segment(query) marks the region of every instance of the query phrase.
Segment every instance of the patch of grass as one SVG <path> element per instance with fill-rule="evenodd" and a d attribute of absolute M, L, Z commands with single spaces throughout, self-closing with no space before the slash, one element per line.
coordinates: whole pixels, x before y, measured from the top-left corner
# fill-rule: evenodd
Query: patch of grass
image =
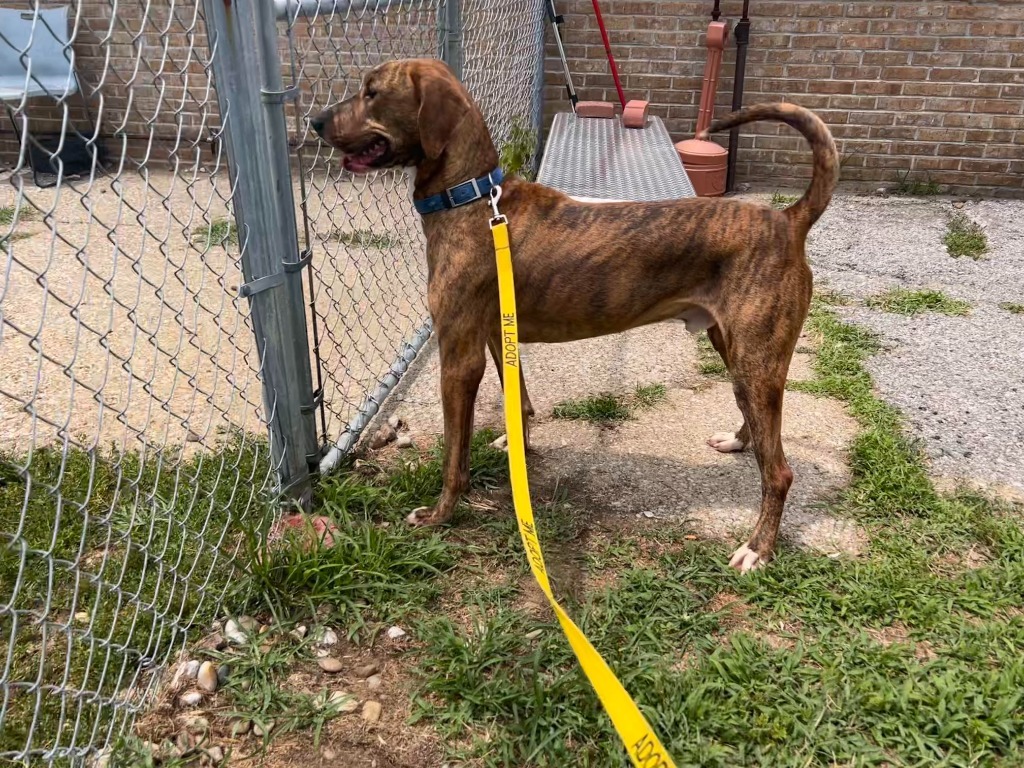
<path fill-rule="evenodd" d="M 387 249 L 401 243 L 401 238 L 396 235 L 386 232 L 375 232 L 371 230 L 358 229 L 353 231 L 336 230 L 330 235 L 330 239 L 346 245 L 377 249 Z"/>
<path fill-rule="evenodd" d="M 866 303 L 868 307 L 895 314 L 912 315 L 931 312 L 952 316 L 964 316 L 970 313 L 971 306 L 968 302 L 950 298 L 940 291 L 930 290 L 911 290 L 899 288 L 893 288 L 881 294 L 867 299 Z"/>
<path fill-rule="evenodd" d="M 1013 314 L 1024 314 L 1024 304 L 1008 302 L 1003 302 L 999 304 L 1000 308 Z"/>
<path fill-rule="evenodd" d="M 863 361 L 879 348 L 872 334 L 842 323 L 825 302 L 817 301 L 808 323 L 823 342 L 814 364 L 818 378 L 801 384 L 807 391 L 844 400 L 863 428 L 853 446 L 853 481 L 836 501 L 836 512 L 856 518 L 870 532 L 871 546 L 862 558 L 826 558 L 817 553 L 784 550 L 770 567 L 740 578 L 725 567 L 725 548 L 698 542 L 676 544 L 642 568 L 635 560 L 651 544 L 642 536 L 616 540 L 618 579 L 571 607 L 572 614 L 635 698 L 680 765 L 835 765 L 1016 764 L 1024 754 L 1023 664 L 1017 651 L 1024 640 L 1024 621 L 1016 607 L 1024 595 L 1024 537 L 1016 521 L 1022 512 L 970 494 L 944 496 L 935 491 L 916 445 L 904 435 L 898 411 L 876 399 Z M 528 616 L 508 594 L 493 602 L 466 602 L 471 619 L 431 618 L 416 628 L 425 648 L 417 656 L 420 681 L 416 718 L 430 721 L 441 731 L 452 759 L 487 766 L 627 766 L 629 761 L 553 620 Z M 976 569 L 957 560 L 977 546 L 990 556 Z M 724 610 L 715 593 L 735 596 Z M 589 562 L 609 564 L 606 552 Z"/>
<path fill-rule="evenodd" d="M 633 396 L 633 403 L 636 408 L 644 409 L 648 409 L 653 407 L 666 399 L 667 395 L 667 390 L 665 386 L 661 384 L 653 384 L 649 385 L 638 385 L 635 390 Z"/>
<path fill-rule="evenodd" d="M 19 222 L 24 222 L 36 219 L 36 210 L 26 205 L 21 207 L 20 212 L 12 205 L 0 207 L 0 227 L 10 227 L 14 224 L 16 216 Z M 32 233 L 26 232 L 12 231 L 14 232 L 0 233 L 0 247 L 32 237 Z"/>
<path fill-rule="evenodd" d="M 941 194 L 941 188 L 939 184 L 926 175 L 924 180 L 910 178 L 911 172 L 908 170 L 901 172 L 897 172 L 897 185 L 890 191 L 897 196 L 935 196 Z"/>
<path fill-rule="evenodd" d="M 116 716 L 105 702 L 123 695 L 128 680 L 144 687 L 154 673 L 181 644 L 186 628 L 211 620 L 220 598 L 230 588 L 235 571 L 232 557 L 241 537 L 236 526 L 267 511 L 259 494 L 271 470 L 264 439 L 232 434 L 216 452 L 181 461 L 168 452 L 161 458 L 130 453 L 101 455 L 76 449 L 41 448 L 34 451 L 28 464 L 25 456 L 0 456 L 0 596 L 19 621 L 0 621 L 0 644 L 11 652 L 9 699 L 0 731 L 0 752 L 22 750 L 31 736 L 33 750 L 67 745 L 91 732 L 100 733 Z M 69 707 L 79 712 L 80 721 L 66 717 Z M 26 683 L 38 680 L 40 694 Z"/>
<path fill-rule="evenodd" d="M 607 423 L 627 420 L 631 417 L 632 412 L 622 397 L 608 393 L 604 393 L 588 398 L 565 401 L 556 405 L 553 410 L 553 418 L 567 420 L 581 420 L 593 423 Z"/>
<path fill-rule="evenodd" d="M 649 409 L 665 399 L 667 391 L 663 384 L 638 385 L 631 395 L 618 395 L 603 393 L 587 398 L 565 401 L 556 405 L 552 411 L 555 419 L 587 421 L 596 424 L 608 424 L 625 421 L 633 417 L 637 410 Z"/>
<path fill-rule="evenodd" d="M 439 442 L 422 461 L 409 463 L 366 477 L 357 473 L 345 473 L 324 478 L 318 490 L 318 514 L 327 516 L 336 526 L 334 547 L 305 548 L 301 538 L 268 547 L 258 539 L 250 568 L 251 592 L 258 597 L 254 610 L 267 610 L 280 617 L 312 611 L 326 603 L 355 633 L 363 629 L 369 619 L 395 619 L 432 601 L 439 594 L 437 577 L 456 566 L 457 554 L 446 542 L 440 529 L 414 532 L 405 522 L 405 516 L 414 508 L 435 504 L 442 487 L 441 446 Z M 471 447 L 471 487 L 477 490 L 493 489 L 507 478 L 507 455 L 489 444 L 498 436 L 488 429 L 475 434 Z"/>
<path fill-rule="evenodd" d="M 502 145 L 499 151 L 499 162 L 506 174 L 515 174 L 528 181 L 532 181 L 534 177 L 534 172 L 532 164 L 537 148 L 537 133 L 522 117 L 517 117 L 512 120 L 509 132 L 509 137 Z"/>
<path fill-rule="evenodd" d="M 279 625 L 262 635 L 248 635 L 248 642 L 229 651 L 208 650 L 203 654 L 220 666 L 228 665 L 230 672 L 221 694 L 227 697 L 230 711 L 225 714 L 226 718 L 250 720 L 270 731 L 264 741 L 299 730 L 312 732 L 314 745 L 318 746 L 322 731 L 328 721 L 338 716 L 345 699 L 329 700 L 330 692 L 326 689 L 312 693 L 293 691 L 281 686 L 280 682 L 297 662 L 312 662 L 313 634 L 299 641 L 286 634 L 287 628 Z"/>
<path fill-rule="evenodd" d="M 949 219 L 943 241 L 950 256 L 957 258 L 966 256 L 978 261 L 988 250 L 987 236 L 982 227 L 958 210 Z"/>
<path fill-rule="evenodd" d="M 238 245 L 239 241 L 237 229 L 233 220 L 227 217 L 220 217 L 207 224 L 196 227 L 191 236 L 191 241 L 195 244 L 208 248 L 216 244 L 224 248 Z"/>
<path fill-rule="evenodd" d="M 772 195 L 770 202 L 771 207 L 778 209 L 784 209 L 795 203 L 800 197 L 796 195 L 786 195 L 775 191 Z"/>
<path fill-rule="evenodd" d="M 712 344 L 705 330 L 697 336 L 698 360 L 698 369 L 701 374 L 714 378 L 729 379 L 728 370 L 723 360 Z"/>

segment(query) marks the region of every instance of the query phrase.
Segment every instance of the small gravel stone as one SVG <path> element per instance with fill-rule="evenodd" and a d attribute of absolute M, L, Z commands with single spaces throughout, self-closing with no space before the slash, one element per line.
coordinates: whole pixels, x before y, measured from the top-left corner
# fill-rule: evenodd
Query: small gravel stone
<path fill-rule="evenodd" d="M 389 639 L 396 640 L 406 637 L 407 633 L 401 628 L 397 626 L 391 626 L 387 631 L 387 636 Z"/>
<path fill-rule="evenodd" d="M 331 646 L 336 645 L 339 641 L 337 633 L 331 629 L 325 629 L 320 639 L 319 644 L 323 646 Z"/>
<path fill-rule="evenodd" d="M 247 635 L 238 622 L 230 618 L 226 623 L 224 629 L 224 635 L 229 643 L 236 645 L 244 644 L 247 640 Z"/>
<path fill-rule="evenodd" d="M 241 616 L 238 622 L 239 626 L 244 630 L 248 632 L 252 632 L 256 631 L 260 624 L 251 616 Z"/>
<path fill-rule="evenodd" d="M 329 704 L 333 706 L 337 706 L 339 712 L 344 713 L 351 713 L 359 709 L 359 703 L 357 698 L 346 691 L 341 690 L 333 692 L 329 698 Z"/>
<path fill-rule="evenodd" d="M 300 625 L 292 631 L 293 636 L 300 640 L 305 638 L 308 632 L 308 628 L 304 625 Z"/>
<path fill-rule="evenodd" d="M 333 674 L 341 671 L 343 667 L 342 662 L 336 658 L 329 656 L 318 660 L 319 667 L 324 671 Z"/>
<path fill-rule="evenodd" d="M 224 753 L 221 747 L 217 746 L 213 746 L 206 750 L 207 757 L 216 765 L 218 765 L 224 761 Z"/>
<path fill-rule="evenodd" d="M 543 629 L 536 629 L 526 634 L 525 637 L 528 640 L 533 640 L 539 638 L 543 633 Z"/>
<path fill-rule="evenodd" d="M 218 687 L 218 675 L 216 666 L 210 661 L 204 661 L 200 667 L 197 676 L 198 687 L 203 691 L 212 693 L 216 691 Z"/>
<path fill-rule="evenodd" d="M 399 429 L 401 425 L 401 418 L 396 414 L 394 414 L 388 418 L 387 422 L 390 427 L 395 430 Z"/>
<path fill-rule="evenodd" d="M 272 719 L 264 723 L 254 722 L 252 728 L 253 734 L 261 738 L 269 734 L 273 730 L 275 723 Z"/>
<path fill-rule="evenodd" d="M 337 759 L 338 753 L 333 749 L 329 747 L 324 747 L 321 752 L 322 757 L 326 761 L 331 762 Z"/>
<path fill-rule="evenodd" d="M 414 446 L 413 439 L 407 435 L 399 436 L 396 442 L 396 446 L 401 449 L 413 447 Z"/>
<path fill-rule="evenodd" d="M 201 648 L 212 650 L 222 650 L 227 647 L 227 641 L 220 632 L 216 632 L 204 639 L 200 644 Z"/>
<path fill-rule="evenodd" d="M 376 701 L 368 701 L 364 703 L 362 710 L 362 719 L 369 724 L 374 724 L 378 722 L 382 713 L 382 705 Z"/>
<path fill-rule="evenodd" d="M 180 696 L 179 701 L 183 707 L 196 707 L 203 701 L 203 694 L 198 691 L 190 691 Z"/>
<path fill-rule="evenodd" d="M 355 667 L 354 674 L 358 677 L 364 679 L 371 677 L 379 672 L 379 665 L 375 663 L 371 663 Z"/>
<path fill-rule="evenodd" d="M 503 434 L 498 438 L 491 443 L 490 446 L 499 450 L 506 450 L 508 446 L 508 441 L 507 434 Z"/>
<path fill-rule="evenodd" d="M 252 721 L 245 719 L 241 720 L 236 720 L 231 727 L 231 735 L 236 738 L 248 734 L 252 728 Z"/>
<path fill-rule="evenodd" d="M 178 670 L 173 681 L 174 685 L 184 682 L 189 682 L 196 679 L 201 663 L 197 660 L 191 660 L 181 665 Z"/>
<path fill-rule="evenodd" d="M 185 727 L 189 733 L 200 734 L 207 732 L 210 727 L 210 723 L 207 718 L 200 716 L 194 716 L 187 719 L 185 723 Z"/>
<path fill-rule="evenodd" d="M 222 664 L 217 669 L 217 679 L 219 687 L 227 684 L 231 671 L 230 665 Z"/>
<path fill-rule="evenodd" d="M 374 691 L 380 688 L 382 684 L 382 676 L 379 674 L 375 674 L 366 679 L 366 684 L 369 691 Z"/>
<path fill-rule="evenodd" d="M 90 618 L 90 613 L 82 611 L 75 613 L 74 618 L 77 623 L 85 624 L 89 622 Z"/>
<path fill-rule="evenodd" d="M 382 448 L 397 438 L 397 433 L 395 429 L 389 425 L 385 425 L 373 436 L 370 442 L 370 448 L 376 450 Z"/>

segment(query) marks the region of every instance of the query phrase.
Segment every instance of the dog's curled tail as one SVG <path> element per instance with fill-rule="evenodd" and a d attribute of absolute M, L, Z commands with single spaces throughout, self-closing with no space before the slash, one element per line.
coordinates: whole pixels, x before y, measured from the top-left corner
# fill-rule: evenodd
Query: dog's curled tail
<path fill-rule="evenodd" d="M 813 170 L 811 182 L 804 195 L 785 211 L 794 219 L 802 224 L 807 231 L 815 223 L 825 210 L 830 201 L 838 179 L 839 171 L 839 157 L 833 138 L 828 128 L 820 118 L 808 109 L 789 103 L 779 102 L 756 105 L 739 110 L 713 122 L 708 132 L 700 134 L 698 139 L 707 139 L 707 133 L 718 132 L 748 123 L 767 120 L 784 122 L 801 133 L 811 146 L 813 157 Z"/>

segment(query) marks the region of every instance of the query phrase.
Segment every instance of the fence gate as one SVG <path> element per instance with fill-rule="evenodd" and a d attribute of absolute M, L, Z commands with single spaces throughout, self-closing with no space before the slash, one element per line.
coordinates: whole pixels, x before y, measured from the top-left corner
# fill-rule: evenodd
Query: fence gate
<path fill-rule="evenodd" d="M 245 532 L 264 530 L 280 496 L 307 502 L 315 473 L 337 465 L 429 337 L 422 235 L 402 170 L 353 179 L 307 129 L 306 118 L 351 93 L 367 66 L 395 57 L 441 56 L 457 71 L 481 105 L 498 145 L 539 127 L 543 70 L 543 2 L 538 0 L 75 0 L 66 6 L 13 0 L 0 16 L 0 261 L 0 763 L 78 765 L 116 742 L 151 701 L 165 666 L 238 593 Z"/>

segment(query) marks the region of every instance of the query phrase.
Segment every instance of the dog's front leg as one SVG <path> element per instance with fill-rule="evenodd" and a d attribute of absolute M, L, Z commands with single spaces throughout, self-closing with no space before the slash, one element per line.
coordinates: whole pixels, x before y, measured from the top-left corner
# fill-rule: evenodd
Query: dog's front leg
<path fill-rule="evenodd" d="M 462 495 L 469 485 L 469 456 L 476 395 L 486 366 L 483 339 L 472 331 L 461 338 L 455 333 L 441 331 L 439 335 L 439 345 L 442 405 L 444 418 L 443 488 L 438 503 L 433 509 L 425 507 L 414 510 L 408 517 L 409 523 L 419 526 L 442 524 L 450 519 Z M 464 327 L 459 330 L 468 331 L 472 330 Z"/>

